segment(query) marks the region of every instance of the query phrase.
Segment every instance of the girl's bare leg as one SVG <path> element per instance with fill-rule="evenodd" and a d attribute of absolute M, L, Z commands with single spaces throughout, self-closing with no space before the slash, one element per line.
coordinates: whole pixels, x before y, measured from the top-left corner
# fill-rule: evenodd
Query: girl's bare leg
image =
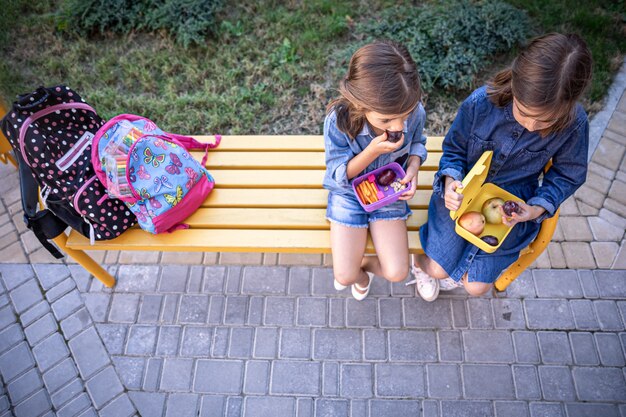
<path fill-rule="evenodd" d="M 369 282 L 369 276 L 361 269 L 361 264 L 367 240 L 367 228 L 353 228 L 337 224 L 331 222 L 330 233 L 333 262 L 333 271 L 335 279 L 341 284 L 347 286 L 357 283 L 360 287 L 364 288 L 368 286 Z"/>
<path fill-rule="evenodd" d="M 408 240 L 407 229 L 405 220 L 383 220 L 370 223 L 370 231 L 376 252 L 378 257 L 365 257 L 363 263 L 364 269 L 384 278 L 391 282 L 398 282 L 404 280 L 407 276 L 409 272 L 408 263 L 409 256 L 408 249 Z"/>

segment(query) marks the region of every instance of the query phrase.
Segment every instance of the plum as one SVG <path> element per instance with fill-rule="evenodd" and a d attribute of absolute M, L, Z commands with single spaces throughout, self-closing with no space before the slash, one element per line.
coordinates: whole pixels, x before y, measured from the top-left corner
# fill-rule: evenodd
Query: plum
<path fill-rule="evenodd" d="M 387 140 L 390 142 L 397 142 L 401 139 L 403 132 L 404 131 L 395 131 L 385 130 L 385 131 L 387 134 Z"/>
<path fill-rule="evenodd" d="M 391 169 L 386 169 L 380 173 L 377 178 L 377 182 L 382 186 L 387 186 L 393 182 L 396 178 L 397 174 Z"/>
<path fill-rule="evenodd" d="M 496 246 L 498 245 L 498 241 L 497 237 L 491 235 L 487 235 L 480 238 L 489 245 L 492 246 Z"/>
<path fill-rule="evenodd" d="M 504 212 L 507 217 L 511 217 L 513 213 L 520 214 L 522 210 L 521 209 L 520 205 L 516 202 L 511 200 L 507 200 L 502 206 Z"/>

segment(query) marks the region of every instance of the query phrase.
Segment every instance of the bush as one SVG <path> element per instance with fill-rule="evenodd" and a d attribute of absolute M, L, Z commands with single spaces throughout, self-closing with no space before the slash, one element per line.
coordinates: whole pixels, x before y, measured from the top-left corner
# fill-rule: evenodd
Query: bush
<path fill-rule="evenodd" d="M 400 6 L 386 10 L 375 20 L 371 20 L 359 26 L 358 30 L 367 36 L 367 41 L 385 38 L 400 42 L 407 47 L 418 65 L 424 88 L 428 90 L 436 86 L 449 90 L 466 90 L 472 88 L 476 74 L 490 63 L 490 58 L 493 54 L 504 51 L 526 39 L 530 29 L 529 19 L 524 12 L 508 4 L 498 1 L 450 0 L 452 1 L 440 1 L 420 7 Z"/>
<path fill-rule="evenodd" d="M 203 42 L 206 36 L 215 34 L 218 26 L 216 22 L 216 14 L 222 7 L 224 0 L 141 0 L 137 1 L 129 0 L 64 0 L 59 15 L 58 27 L 63 30 L 73 30 L 82 34 L 111 32 L 125 34 L 135 31 L 151 31 L 164 30 L 174 36 L 177 41 L 185 47 L 193 43 L 199 44 Z"/>

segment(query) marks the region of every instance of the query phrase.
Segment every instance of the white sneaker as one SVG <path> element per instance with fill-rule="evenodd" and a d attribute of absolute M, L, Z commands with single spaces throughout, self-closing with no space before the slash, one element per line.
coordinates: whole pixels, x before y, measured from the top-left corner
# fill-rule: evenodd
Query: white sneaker
<path fill-rule="evenodd" d="M 416 296 L 418 295 L 426 301 L 431 302 L 435 300 L 438 296 L 439 292 L 439 280 L 431 277 L 415 265 L 414 256 L 411 256 L 411 271 L 415 279 L 416 285 Z"/>
<path fill-rule="evenodd" d="M 456 281 L 449 277 L 444 279 L 439 280 L 439 285 L 440 291 L 449 291 L 454 290 L 454 289 L 463 287 L 463 283 L 460 281 Z"/>
<path fill-rule="evenodd" d="M 369 281 L 367 287 L 364 288 L 359 285 L 356 283 L 352 285 L 351 291 L 353 296 L 356 300 L 360 301 L 364 299 L 368 296 L 371 286 L 371 284 L 374 278 L 374 273 L 365 271 L 369 277 Z M 359 292 L 358 290 L 362 291 L 366 291 L 363 293 Z"/>

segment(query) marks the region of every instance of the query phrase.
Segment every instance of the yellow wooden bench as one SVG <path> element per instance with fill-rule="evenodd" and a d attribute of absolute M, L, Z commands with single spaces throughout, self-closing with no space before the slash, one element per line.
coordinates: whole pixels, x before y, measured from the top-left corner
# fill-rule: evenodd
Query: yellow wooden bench
<path fill-rule="evenodd" d="M 152 235 L 138 228 L 133 228 L 114 240 L 97 242 L 91 246 L 88 239 L 73 230 L 68 236 L 63 234 L 55 239 L 58 246 L 107 286 L 113 286 L 115 281 L 103 268 L 82 251 L 87 250 L 111 250 L 231 252 L 330 253 L 329 224 L 325 218 L 327 191 L 321 186 L 325 170 L 323 136 L 224 136 L 219 147 L 210 151 L 206 166 L 216 181 L 216 187 L 199 210 L 186 220 L 191 228 L 170 234 Z M 416 195 L 409 203 L 413 213 L 408 222 L 410 253 L 422 253 L 418 229 L 427 220 L 427 208 L 432 192 L 432 182 L 441 157 L 443 137 L 431 137 L 427 140 L 428 158 L 420 170 Z M 538 239 L 530 245 L 517 262 L 506 271 L 496 283 L 496 288 L 502 292 L 545 249 L 554 231 L 557 216 L 544 222 Z M 366 250 L 371 253 L 375 250 L 370 239 Z M 200 141 L 211 141 L 213 137 L 197 136 Z M 202 153 L 193 153 L 199 161 Z"/>

